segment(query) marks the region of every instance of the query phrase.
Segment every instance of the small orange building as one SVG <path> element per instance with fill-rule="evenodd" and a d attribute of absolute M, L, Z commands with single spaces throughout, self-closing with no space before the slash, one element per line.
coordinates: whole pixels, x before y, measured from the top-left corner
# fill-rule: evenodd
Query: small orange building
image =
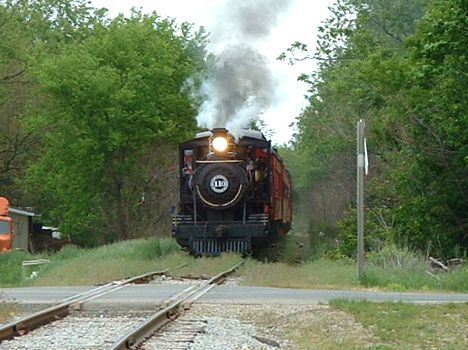
<path fill-rule="evenodd" d="M 0 197 L 0 252 L 6 252 L 18 249 L 32 252 L 34 251 L 32 241 L 33 223 L 32 219 L 36 215 L 32 212 L 20 209 L 11 208 L 8 200 L 4 197 Z"/>

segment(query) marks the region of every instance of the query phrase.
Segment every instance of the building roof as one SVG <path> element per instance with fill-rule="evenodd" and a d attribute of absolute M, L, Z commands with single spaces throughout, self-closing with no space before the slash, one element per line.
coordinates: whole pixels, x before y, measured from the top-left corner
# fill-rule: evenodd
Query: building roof
<path fill-rule="evenodd" d="M 19 209 L 11 208 L 8 210 L 12 213 L 25 216 L 29 216 L 31 217 L 35 216 L 35 213 L 28 211 L 23 210 Z"/>

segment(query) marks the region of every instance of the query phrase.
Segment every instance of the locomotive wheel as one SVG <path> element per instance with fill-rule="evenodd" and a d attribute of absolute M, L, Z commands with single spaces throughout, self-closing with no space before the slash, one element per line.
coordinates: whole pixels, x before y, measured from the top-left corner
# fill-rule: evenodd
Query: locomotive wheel
<path fill-rule="evenodd" d="M 194 174 L 193 185 L 199 200 L 207 206 L 214 209 L 224 209 L 232 207 L 238 203 L 240 199 L 242 199 L 248 184 L 246 172 L 239 164 L 219 163 L 212 163 L 210 164 L 204 164 L 198 168 Z"/>

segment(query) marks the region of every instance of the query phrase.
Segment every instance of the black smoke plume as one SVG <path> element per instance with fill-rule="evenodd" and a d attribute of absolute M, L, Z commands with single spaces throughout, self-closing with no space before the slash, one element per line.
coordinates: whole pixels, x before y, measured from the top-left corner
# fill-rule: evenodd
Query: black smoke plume
<path fill-rule="evenodd" d="M 210 128 L 217 127 L 226 127 L 233 132 L 247 126 L 249 121 L 258 118 L 259 114 L 268 109 L 275 100 L 275 81 L 274 76 L 268 66 L 268 59 L 257 49 L 258 45 L 270 35 L 272 30 L 276 25 L 280 14 L 287 10 L 292 0 L 228 0 L 218 15 L 214 25 L 211 29 L 211 41 L 210 48 L 216 56 L 216 61 L 210 69 L 207 80 L 202 84 L 202 92 L 206 98 L 200 109 L 197 119 L 201 126 Z"/>

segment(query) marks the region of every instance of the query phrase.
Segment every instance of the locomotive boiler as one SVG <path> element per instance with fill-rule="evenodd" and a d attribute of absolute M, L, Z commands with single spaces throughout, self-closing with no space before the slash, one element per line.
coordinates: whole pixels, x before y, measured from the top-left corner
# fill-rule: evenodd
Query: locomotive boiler
<path fill-rule="evenodd" d="M 179 200 L 178 207 L 173 217 L 173 233 L 178 243 L 195 255 L 210 254 L 217 254 L 230 251 L 244 253 L 249 253 L 258 249 L 283 236 L 290 230 L 292 215 L 291 188 L 291 178 L 280 156 L 261 132 L 252 130 L 243 130 L 235 137 L 222 127 L 209 131 L 198 133 L 195 138 L 179 145 Z"/>

